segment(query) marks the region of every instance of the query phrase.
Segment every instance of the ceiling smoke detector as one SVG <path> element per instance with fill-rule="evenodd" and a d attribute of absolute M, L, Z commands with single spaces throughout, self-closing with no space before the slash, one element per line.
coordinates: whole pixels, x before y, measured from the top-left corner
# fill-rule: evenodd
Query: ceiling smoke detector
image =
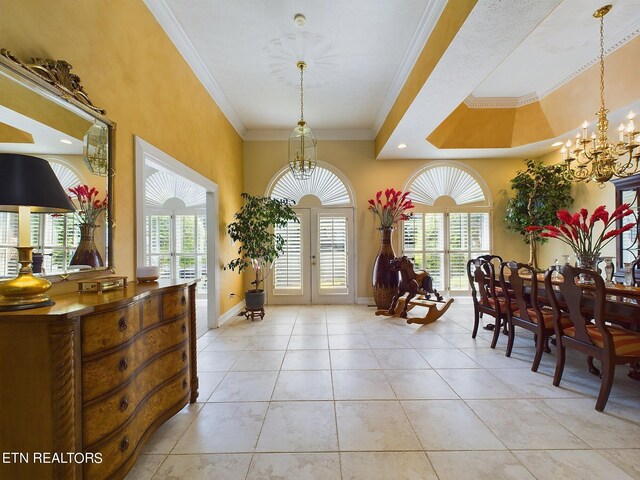
<path fill-rule="evenodd" d="M 299 13 L 298 13 L 294 15 L 294 23 L 299 27 L 303 27 L 306 23 L 306 18 L 303 14 Z"/>

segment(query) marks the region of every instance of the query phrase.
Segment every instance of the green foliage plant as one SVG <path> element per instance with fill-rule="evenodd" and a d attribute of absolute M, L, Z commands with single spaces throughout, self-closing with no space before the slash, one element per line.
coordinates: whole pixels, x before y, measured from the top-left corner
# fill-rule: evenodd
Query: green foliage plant
<path fill-rule="evenodd" d="M 251 292 L 260 292 L 260 286 L 269 274 L 274 262 L 284 251 L 285 240 L 280 234 L 274 233 L 274 227 L 285 227 L 290 220 L 299 224 L 299 220 L 291 206 L 295 203 L 289 199 L 281 199 L 259 196 L 254 196 L 247 193 L 242 193 L 245 204 L 234 216 L 235 221 L 229 225 L 227 231 L 232 240 L 241 243 L 237 251 L 238 257 L 227 264 L 224 268 L 240 272 L 250 267 L 254 269 L 255 279 L 250 283 L 255 286 Z"/>
<path fill-rule="evenodd" d="M 546 238 L 540 236 L 541 230 L 526 231 L 526 227 L 533 226 L 558 225 L 559 221 L 556 215 L 559 210 L 565 209 L 574 202 L 571 196 L 571 182 L 563 176 L 561 165 L 544 165 L 540 160 L 525 159 L 526 169 L 518 172 L 511 182 L 511 188 L 514 192 L 514 196 L 508 200 L 504 222 L 507 230 L 519 233 L 530 247 L 530 257 L 529 264 L 537 269 L 537 244 L 547 242 Z"/>

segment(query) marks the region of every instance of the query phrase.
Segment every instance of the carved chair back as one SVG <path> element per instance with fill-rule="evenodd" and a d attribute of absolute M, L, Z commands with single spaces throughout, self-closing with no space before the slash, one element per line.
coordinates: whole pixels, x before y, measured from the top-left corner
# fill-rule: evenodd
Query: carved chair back
<path fill-rule="evenodd" d="M 533 309 L 538 319 L 542 319 L 542 313 L 538 304 L 538 293 L 539 289 L 536 279 L 536 274 L 528 264 L 512 261 L 508 262 L 503 262 L 500 267 L 500 280 L 503 292 L 507 300 L 506 304 L 509 305 L 512 300 L 516 303 L 518 312 L 518 317 L 532 323 L 537 323 L 530 317 L 530 309 Z M 531 278 L 531 282 L 526 282 L 524 277 Z M 527 287 L 531 288 L 529 292 L 526 291 Z"/>

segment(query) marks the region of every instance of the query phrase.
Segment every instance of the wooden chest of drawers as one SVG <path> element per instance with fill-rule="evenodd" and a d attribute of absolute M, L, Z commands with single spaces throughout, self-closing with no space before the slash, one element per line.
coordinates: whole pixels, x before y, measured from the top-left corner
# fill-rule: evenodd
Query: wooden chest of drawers
<path fill-rule="evenodd" d="M 127 289 L 111 291 L 101 294 L 72 294 L 59 296 L 52 307 L 0 314 L 0 451 L 23 453 L 28 461 L 0 462 L 0 478 L 23 479 L 122 479 L 133 465 L 146 440 L 164 422 L 190 401 L 195 403 L 198 393 L 196 365 L 195 310 L 195 282 L 176 284 L 168 283 L 132 285 Z M 34 461 L 38 453 L 78 454 L 75 461 Z"/>

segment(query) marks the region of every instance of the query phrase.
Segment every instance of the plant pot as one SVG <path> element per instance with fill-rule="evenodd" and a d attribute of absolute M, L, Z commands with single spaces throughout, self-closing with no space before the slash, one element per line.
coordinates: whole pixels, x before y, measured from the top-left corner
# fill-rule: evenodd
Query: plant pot
<path fill-rule="evenodd" d="M 260 310 L 264 308 L 265 301 L 266 297 L 266 292 L 263 290 L 258 290 L 257 292 L 253 291 L 247 291 L 245 294 L 245 305 L 247 310 Z"/>
<path fill-rule="evenodd" d="M 373 296 L 377 308 L 381 310 L 385 310 L 389 309 L 393 297 L 397 291 L 398 285 L 398 273 L 391 270 L 390 261 L 395 258 L 395 253 L 393 249 L 391 239 L 393 228 L 380 228 L 381 236 L 381 244 L 373 266 Z"/>

